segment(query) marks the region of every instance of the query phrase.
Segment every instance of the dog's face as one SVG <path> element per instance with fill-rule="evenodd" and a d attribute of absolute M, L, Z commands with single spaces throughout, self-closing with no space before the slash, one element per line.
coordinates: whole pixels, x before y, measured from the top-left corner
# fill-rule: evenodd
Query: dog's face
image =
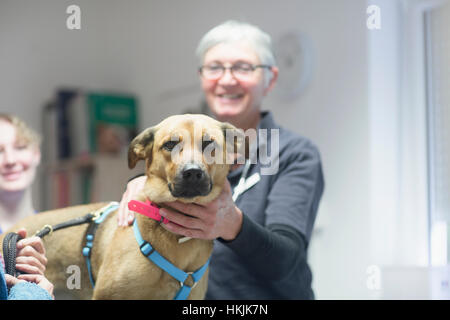
<path fill-rule="evenodd" d="M 138 160 L 146 160 L 147 183 L 144 191 L 146 197 L 155 202 L 168 202 L 178 200 L 185 202 L 207 203 L 217 197 L 220 192 L 236 154 L 242 149 L 239 144 L 244 134 L 228 123 L 223 123 L 203 115 L 188 115 L 172 116 L 153 127 L 146 129 L 131 142 L 128 155 L 128 164 L 130 168 L 134 168 Z M 230 133 L 233 137 L 228 144 L 226 138 Z M 234 137 L 239 137 L 236 141 Z"/>

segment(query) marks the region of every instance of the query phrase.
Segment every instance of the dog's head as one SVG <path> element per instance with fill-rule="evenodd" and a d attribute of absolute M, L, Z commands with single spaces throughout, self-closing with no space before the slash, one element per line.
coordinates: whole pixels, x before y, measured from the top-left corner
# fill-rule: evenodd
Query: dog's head
<path fill-rule="evenodd" d="M 147 183 L 144 191 L 146 197 L 155 202 L 170 202 L 178 199 L 184 202 L 206 203 L 218 196 L 224 183 L 231 165 L 235 162 L 237 157 L 243 158 L 246 153 L 243 131 L 237 129 L 230 124 L 220 122 L 204 115 L 194 115 L 188 114 L 169 117 L 157 125 L 143 131 L 130 143 L 128 155 L 128 166 L 133 169 L 139 160 L 146 160 L 146 167 Z"/>

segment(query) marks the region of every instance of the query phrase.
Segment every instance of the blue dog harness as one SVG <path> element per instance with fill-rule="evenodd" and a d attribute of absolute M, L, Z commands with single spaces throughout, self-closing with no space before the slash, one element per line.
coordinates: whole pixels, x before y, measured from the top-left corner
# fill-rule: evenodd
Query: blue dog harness
<path fill-rule="evenodd" d="M 174 278 L 180 283 L 180 288 L 173 300 L 185 300 L 189 295 L 191 291 L 202 277 L 209 266 L 210 257 L 204 265 L 194 272 L 186 272 L 180 269 L 175 266 L 165 258 L 158 253 L 151 245 L 143 239 L 139 230 L 137 219 L 135 219 L 133 225 L 134 234 L 140 248 L 141 253 L 160 268 L 166 272 Z M 185 282 L 190 275 L 193 281 L 193 285 L 191 286 L 185 284 Z"/>
<path fill-rule="evenodd" d="M 111 202 L 106 206 L 98 210 L 94 213 L 95 217 L 92 220 L 92 222 L 87 230 L 85 247 L 82 249 L 82 253 L 85 258 L 90 280 L 93 288 L 95 287 L 95 282 L 93 278 L 90 257 L 94 239 L 96 231 L 99 226 L 106 218 L 110 213 L 114 211 L 119 207 L 119 203 L 115 202 Z"/>
<path fill-rule="evenodd" d="M 133 229 L 135 237 L 140 248 L 141 253 L 151 261 L 178 281 L 180 282 L 180 288 L 173 300 L 186 300 L 191 291 L 202 277 L 209 266 L 210 257 L 204 265 L 194 272 L 186 272 L 178 268 L 157 252 L 151 245 L 143 239 L 139 230 L 137 219 L 135 219 L 133 225 Z M 82 253 L 85 258 L 91 284 L 94 289 L 95 283 L 92 273 L 91 259 L 90 258 L 96 231 L 100 224 L 106 219 L 108 215 L 119 207 L 119 203 L 115 202 L 111 202 L 110 204 L 98 210 L 94 213 L 95 217 L 92 222 L 87 231 L 86 238 L 86 243 L 82 250 Z M 186 285 L 185 282 L 190 275 L 193 281 L 193 286 Z"/>

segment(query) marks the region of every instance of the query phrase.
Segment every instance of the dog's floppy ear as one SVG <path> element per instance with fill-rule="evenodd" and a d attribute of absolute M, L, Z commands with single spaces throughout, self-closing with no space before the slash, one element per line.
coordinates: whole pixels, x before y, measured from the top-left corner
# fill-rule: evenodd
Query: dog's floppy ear
<path fill-rule="evenodd" d="M 222 129 L 226 144 L 226 149 L 227 157 L 232 156 L 235 161 L 232 162 L 242 163 L 242 159 L 249 159 L 249 141 L 248 137 L 244 134 L 244 130 L 237 128 L 229 123 L 225 122 L 221 124 L 221 129 Z"/>
<path fill-rule="evenodd" d="M 146 129 L 133 139 L 129 146 L 128 153 L 128 165 L 130 169 L 134 168 L 139 160 L 147 159 L 151 162 L 152 151 L 154 140 L 154 136 L 157 129 L 156 127 L 152 127 Z"/>

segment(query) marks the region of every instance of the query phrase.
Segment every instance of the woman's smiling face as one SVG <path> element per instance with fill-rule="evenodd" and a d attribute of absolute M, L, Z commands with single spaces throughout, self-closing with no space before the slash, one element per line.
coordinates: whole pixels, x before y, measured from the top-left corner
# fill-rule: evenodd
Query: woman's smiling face
<path fill-rule="evenodd" d="M 5 191 L 12 192 L 24 190 L 31 185 L 35 177 L 36 169 L 40 162 L 40 154 L 39 147 L 35 144 L 31 144 L 18 138 L 16 127 L 7 121 L 0 119 L 0 192 Z"/>
<path fill-rule="evenodd" d="M 205 94 L 207 104 L 218 120 L 234 122 L 233 119 L 251 117 L 259 114 L 259 112 L 263 97 L 270 91 L 272 85 L 265 86 L 264 69 L 258 68 L 253 71 L 252 76 L 244 80 L 238 79 L 227 69 L 219 79 L 212 80 L 201 77 L 202 88 Z M 221 65 L 227 68 L 240 63 L 256 66 L 261 64 L 259 57 L 249 44 L 243 41 L 239 42 L 225 43 L 221 43 L 209 49 L 205 54 L 203 64 L 204 66 L 217 65 Z"/>

